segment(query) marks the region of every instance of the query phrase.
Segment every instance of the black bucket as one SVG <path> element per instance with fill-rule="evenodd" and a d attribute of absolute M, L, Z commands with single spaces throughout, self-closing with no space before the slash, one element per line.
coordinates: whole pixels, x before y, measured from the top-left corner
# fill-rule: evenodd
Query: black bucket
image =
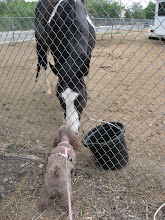
<path fill-rule="evenodd" d="M 109 123 L 104 123 L 96 127 L 91 130 L 84 136 L 83 141 L 84 146 L 89 148 L 94 157 L 101 168 L 105 169 L 109 169 L 113 170 L 120 169 L 127 165 L 128 161 L 128 153 L 125 141 L 124 134 L 125 130 L 124 125 L 119 122 L 111 122 Z"/>

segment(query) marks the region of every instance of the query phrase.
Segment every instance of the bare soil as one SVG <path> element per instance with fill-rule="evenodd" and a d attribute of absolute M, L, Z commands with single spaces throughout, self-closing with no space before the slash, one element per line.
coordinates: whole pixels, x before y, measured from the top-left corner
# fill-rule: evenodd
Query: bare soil
<path fill-rule="evenodd" d="M 118 171 L 105 171 L 99 168 L 89 150 L 82 145 L 77 154 L 76 172 L 72 182 L 73 193 L 72 200 L 73 219 L 103 220 L 132 219 L 136 220 L 151 219 L 157 209 L 165 200 L 164 181 L 165 173 L 164 169 L 165 161 L 164 135 L 163 130 L 165 123 L 163 111 L 164 100 L 163 96 L 164 90 L 164 56 L 165 48 L 164 41 L 148 40 L 146 31 L 129 33 L 124 31 L 114 34 L 112 39 L 109 33 L 98 35 L 95 48 L 93 52 L 90 72 L 86 79 L 88 94 L 88 102 L 81 121 L 80 142 L 85 132 L 102 122 L 91 120 L 114 121 L 119 121 L 125 125 L 125 135 L 129 156 L 129 165 Z M 50 207 L 43 213 L 39 213 L 37 205 L 40 189 L 43 183 L 43 178 L 48 156 L 51 150 L 54 134 L 63 122 L 63 113 L 56 97 L 56 87 L 57 79 L 49 69 L 49 76 L 52 92 L 51 96 L 46 94 L 45 78 L 42 72 L 37 83 L 35 81 L 37 58 L 35 50 L 35 41 L 22 42 L 0 45 L 1 69 L 1 86 L 0 142 L 0 215 L 2 220 L 13 219 L 25 220 L 36 219 L 50 220 L 55 219 L 69 219 L 67 214 L 60 209 L 60 198 L 56 198 L 50 202 Z M 157 214 L 157 220 L 162 220 L 165 216 L 165 210 L 163 209 Z M 52 61 L 50 54 L 48 58 Z"/>

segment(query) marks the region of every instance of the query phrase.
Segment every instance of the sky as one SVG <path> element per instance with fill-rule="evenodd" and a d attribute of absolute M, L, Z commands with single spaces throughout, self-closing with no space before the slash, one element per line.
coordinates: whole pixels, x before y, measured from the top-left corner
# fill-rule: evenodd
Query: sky
<path fill-rule="evenodd" d="M 137 2 L 141 4 L 143 7 L 144 8 L 148 5 L 149 1 L 151 1 L 155 3 L 157 1 L 155 0 L 121 0 L 122 5 L 126 7 L 131 5 L 134 3 L 132 2 Z M 121 1 L 119 0 L 118 0 L 119 2 Z"/>

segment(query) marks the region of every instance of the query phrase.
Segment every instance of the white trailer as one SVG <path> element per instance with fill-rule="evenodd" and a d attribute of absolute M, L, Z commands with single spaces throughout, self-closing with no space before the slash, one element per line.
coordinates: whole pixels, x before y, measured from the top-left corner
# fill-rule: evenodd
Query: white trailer
<path fill-rule="evenodd" d="M 160 39 L 164 38 L 165 40 L 165 0 L 158 0 L 156 1 L 155 14 L 154 25 L 150 25 L 148 30 L 148 34 L 149 38 L 160 38 Z"/>

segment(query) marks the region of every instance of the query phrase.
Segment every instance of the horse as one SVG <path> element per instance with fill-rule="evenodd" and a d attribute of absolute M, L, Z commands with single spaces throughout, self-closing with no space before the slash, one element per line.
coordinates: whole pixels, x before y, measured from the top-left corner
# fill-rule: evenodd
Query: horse
<path fill-rule="evenodd" d="M 95 44 L 95 28 L 93 23 L 84 6 L 80 0 L 40 0 L 37 5 L 35 11 L 35 29 L 36 47 L 38 58 L 36 80 L 36 82 L 42 65 L 44 69 L 48 86 L 48 93 L 51 93 L 47 73 L 48 64 L 47 57 L 48 50 L 53 55 L 54 64 L 48 63 L 52 71 L 58 78 L 57 89 L 56 94 L 60 102 L 62 108 L 64 112 L 65 122 L 73 131 L 78 132 L 79 129 L 82 112 L 87 103 L 87 92 L 84 77 L 88 75 L 90 62 L 91 58 L 91 54 Z"/>

